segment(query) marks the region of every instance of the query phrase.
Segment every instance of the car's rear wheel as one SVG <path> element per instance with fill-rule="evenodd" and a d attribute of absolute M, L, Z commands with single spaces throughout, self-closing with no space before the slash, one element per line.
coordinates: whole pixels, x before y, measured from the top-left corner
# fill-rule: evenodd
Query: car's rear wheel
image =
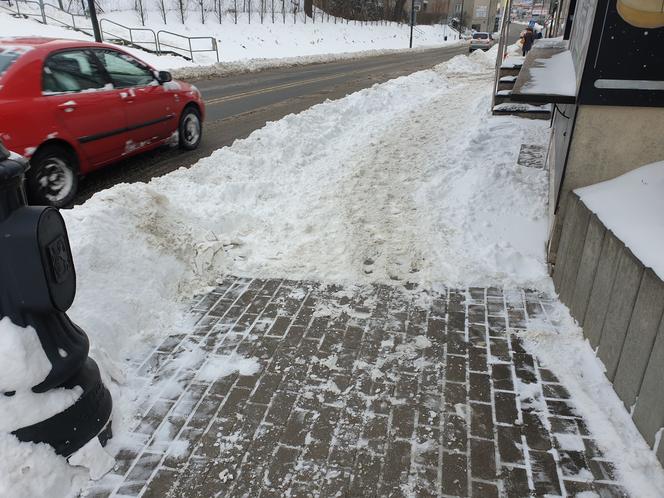
<path fill-rule="evenodd" d="M 202 125 L 200 113 L 195 107 L 187 107 L 183 112 L 180 119 L 178 133 L 179 131 L 179 146 L 187 150 L 192 150 L 198 147 L 202 137 Z"/>
<path fill-rule="evenodd" d="M 30 160 L 30 168 L 27 173 L 27 183 L 28 195 L 32 204 L 43 205 L 49 205 L 60 208 L 69 205 L 73 200 L 76 194 L 78 186 L 77 161 L 75 156 L 70 150 L 63 146 L 55 144 L 51 144 L 40 147 Z"/>

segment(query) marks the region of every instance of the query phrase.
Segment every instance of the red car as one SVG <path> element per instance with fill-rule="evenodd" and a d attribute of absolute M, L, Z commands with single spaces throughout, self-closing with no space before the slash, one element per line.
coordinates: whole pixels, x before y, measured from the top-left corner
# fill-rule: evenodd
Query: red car
<path fill-rule="evenodd" d="M 186 149 L 195 149 L 201 141 L 204 104 L 198 89 L 189 83 L 172 81 L 170 73 L 156 70 L 133 56 L 111 45 L 100 43 L 42 38 L 0 38 L 0 138 L 8 148 L 29 158 L 31 166 L 27 175 L 27 190 L 32 202 L 60 207 L 69 204 L 74 198 L 80 176 L 131 155 L 171 143 Z"/>

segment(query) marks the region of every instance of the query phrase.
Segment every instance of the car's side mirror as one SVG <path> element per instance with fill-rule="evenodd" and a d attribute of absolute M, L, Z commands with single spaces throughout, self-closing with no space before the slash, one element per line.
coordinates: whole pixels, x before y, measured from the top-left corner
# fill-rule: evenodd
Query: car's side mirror
<path fill-rule="evenodd" d="M 159 71 L 157 74 L 157 79 L 160 84 L 161 84 L 172 81 L 172 76 L 170 72 L 166 71 Z"/>

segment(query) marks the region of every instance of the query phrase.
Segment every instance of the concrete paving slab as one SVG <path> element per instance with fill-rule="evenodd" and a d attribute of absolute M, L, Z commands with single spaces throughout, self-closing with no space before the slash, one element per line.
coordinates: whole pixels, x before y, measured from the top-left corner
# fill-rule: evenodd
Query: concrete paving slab
<path fill-rule="evenodd" d="M 639 392 L 643 378 L 657 334 L 664 310 L 664 284 L 651 269 L 645 269 L 632 314 L 614 381 L 614 387 L 617 393 L 628 409 L 633 405 Z M 664 367 L 664 364 L 660 364 L 660 368 Z"/>
<path fill-rule="evenodd" d="M 606 367 L 606 376 L 613 382 L 623 347 L 627 331 L 642 278 L 644 270 L 642 263 L 625 247 L 621 253 L 614 283 L 610 296 L 598 351 L 598 355 Z"/>
<path fill-rule="evenodd" d="M 654 445 L 656 434 L 664 424 L 664 317 L 658 329 L 657 336 L 650 356 L 636 404 L 633 416 L 634 422 L 646 441 L 652 446 Z M 663 464 L 664 450 L 664 444 L 660 443 L 658 457 Z"/>
<path fill-rule="evenodd" d="M 577 274 L 577 276 L 569 307 L 573 317 L 583 326 L 585 316 L 597 269 L 599 262 L 606 229 L 603 224 L 594 213 L 590 218 Z"/>
<path fill-rule="evenodd" d="M 600 343 L 606 315 L 618 267 L 620 255 L 624 249 L 624 244 L 611 232 L 607 230 L 603 241 L 598 265 L 593 282 L 588 303 L 583 321 L 584 336 L 588 338 L 593 348 L 597 348 Z"/>
<path fill-rule="evenodd" d="M 345 288 L 316 283 L 228 277 L 209 300 L 202 296 L 193 310 L 198 319 L 195 330 L 178 338 L 186 347 L 171 347 L 172 340 L 150 355 L 160 354 L 161 363 L 145 358 L 142 377 L 152 385 L 181 385 L 182 393 L 168 391 L 175 401 L 145 400 L 160 409 L 149 409 L 136 430 L 136 444 L 119 454 L 116 469 L 88 490 L 84 496 L 148 496 L 181 498 L 291 496 L 331 497 L 442 496 L 512 497 L 559 493 L 569 483 L 568 461 L 551 458 L 551 446 L 557 444 L 554 432 L 582 423 L 566 393 L 556 377 L 523 349 L 517 336 L 507 327 L 500 338 L 491 337 L 491 325 L 477 318 L 490 312 L 508 324 L 516 302 L 534 311 L 550 298 L 522 290 L 482 289 L 435 290 L 372 285 Z M 198 376 L 196 369 L 182 373 L 164 367 L 197 346 L 205 359 L 223 354 L 238 354 L 257 359 L 261 369 L 253 375 L 232 374 L 217 380 Z M 594 476 L 592 462 L 601 453 L 590 434 L 579 434 L 588 450 L 576 454 L 573 472 Z M 546 398 L 543 411 L 536 413 L 513 390 L 516 382 L 531 384 L 528 391 L 541 400 Z M 609 496 L 618 496 L 619 486 L 611 476 L 590 477 L 585 490 L 602 487 Z M 518 321 L 525 328 L 531 318 L 543 319 L 529 312 Z M 498 382 L 501 367 L 509 373 L 510 383 Z M 474 322 L 470 331 L 454 323 Z M 500 364 L 485 359 L 501 357 Z"/>

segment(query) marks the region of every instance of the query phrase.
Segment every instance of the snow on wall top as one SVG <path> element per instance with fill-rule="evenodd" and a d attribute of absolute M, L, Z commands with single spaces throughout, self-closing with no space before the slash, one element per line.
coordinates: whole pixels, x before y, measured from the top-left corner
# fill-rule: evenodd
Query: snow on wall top
<path fill-rule="evenodd" d="M 599 217 L 603 224 L 622 240 L 625 244 L 644 265 L 651 268 L 664 281 L 664 253 L 661 249 L 664 245 L 664 198 L 664 160 L 634 170 L 614 179 L 575 190 L 587 207 Z"/>

